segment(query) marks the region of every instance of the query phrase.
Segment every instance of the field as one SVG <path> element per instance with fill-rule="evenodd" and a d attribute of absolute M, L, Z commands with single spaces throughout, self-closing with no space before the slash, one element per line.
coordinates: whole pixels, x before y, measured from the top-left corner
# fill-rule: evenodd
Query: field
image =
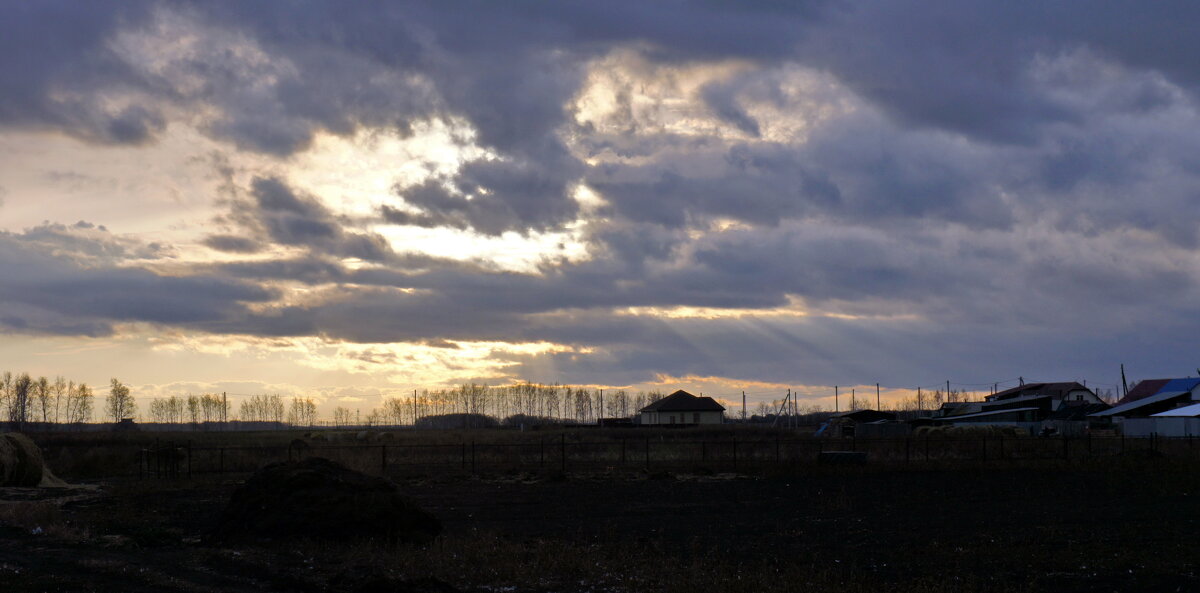
<path fill-rule="evenodd" d="M 125 475 L 93 480 L 96 491 L 7 491 L 0 519 L 0 579 L 6 590 L 366 591 L 387 581 L 386 591 L 1200 591 L 1200 545 L 1195 544 L 1200 510 L 1200 463 L 1183 442 L 1151 452 L 1146 443 L 1126 443 L 1126 454 L 1075 456 L 1085 445 L 1068 442 L 1067 455 L 1011 457 L 1016 450 L 1061 451 L 1061 444 L 1006 443 L 1010 458 L 1000 458 L 995 443 L 985 459 L 975 444 L 958 447 L 970 455 L 922 457 L 920 445 L 874 450 L 865 466 L 830 466 L 809 462 L 793 444 L 795 459 L 787 460 L 788 442 L 807 438 L 775 433 L 663 431 L 652 436 L 661 455 L 647 469 L 629 453 L 632 442 L 648 439 L 643 431 L 537 434 L 445 431 L 396 435 L 393 445 L 434 446 L 456 451 L 448 464 L 363 464 L 388 471 L 409 497 L 444 522 L 444 535 L 421 547 L 301 542 L 231 547 L 206 543 L 205 534 L 244 474 L 196 472 L 173 479 L 129 476 L 128 450 L 171 435 L 106 435 L 107 447 L 122 454 L 93 453 L 91 474 L 113 472 Z M 236 447 L 287 453 L 296 434 L 226 434 L 191 435 L 193 449 L 226 447 L 232 464 Z M 462 466 L 462 447 L 469 442 L 525 446 L 525 466 L 485 462 L 477 449 L 476 472 Z M 79 436 L 45 435 L 51 465 L 70 480 L 88 479 L 83 454 L 63 444 Z M 736 470 L 720 450 L 703 445 L 699 464 L 696 444 L 726 439 L 765 443 L 757 465 L 747 449 Z M 605 451 L 615 451 L 624 440 L 627 463 L 586 463 L 586 442 L 608 442 Z M 541 460 L 541 445 L 570 439 L 578 445 L 563 472 L 552 450 Z M 783 462 L 769 464 L 779 435 Z M 61 505 L 40 498 L 74 496 Z M 92 434 L 91 448 L 105 448 Z"/>

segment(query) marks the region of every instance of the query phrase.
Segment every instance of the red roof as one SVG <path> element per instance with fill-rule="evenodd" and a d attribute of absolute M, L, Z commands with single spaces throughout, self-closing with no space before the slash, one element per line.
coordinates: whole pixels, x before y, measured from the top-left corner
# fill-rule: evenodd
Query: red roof
<path fill-rule="evenodd" d="M 1122 398 L 1115 405 L 1119 405 L 1138 400 L 1155 394 L 1172 379 L 1151 379 L 1140 381 Z"/>

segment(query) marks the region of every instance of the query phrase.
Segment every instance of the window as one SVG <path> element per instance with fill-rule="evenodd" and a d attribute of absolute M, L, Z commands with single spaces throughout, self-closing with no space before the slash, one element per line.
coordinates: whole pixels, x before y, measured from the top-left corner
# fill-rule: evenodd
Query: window
<path fill-rule="evenodd" d="M 676 422 L 675 417 L 676 416 L 673 415 L 669 416 L 669 423 L 671 424 L 675 424 Z"/>
<path fill-rule="evenodd" d="M 696 412 L 698 413 L 693 413 L 693 423 L 699 424 L 700 422 L 700 413 Z"/>

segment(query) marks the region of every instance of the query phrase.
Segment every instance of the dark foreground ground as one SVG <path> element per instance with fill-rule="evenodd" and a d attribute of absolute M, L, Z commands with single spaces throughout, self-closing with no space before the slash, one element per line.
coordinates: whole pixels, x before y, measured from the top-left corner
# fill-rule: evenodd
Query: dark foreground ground
<path fill-rule="evenodd" d="M 77 499 L 58 506 L 30 501 L 0 506 L 0 591 L 973 591 L 1200 591 L 1200 463 L 1149 458 L 1106 460 L 1103 464 L 1030 467 L 922 468 L 793 468 L 786 472 L 754 476 L 678 474 L 451 476 L 401 479 L 404 491 L 445 523 L 444 534 L 429 545 L 417 548 L 292 542 L 232 548 L 206 544 L 203 537 L 236 481 L 135 481 L 103 484 L 98 492 L 4 492 L 0 500 L 71 495 Z"/>

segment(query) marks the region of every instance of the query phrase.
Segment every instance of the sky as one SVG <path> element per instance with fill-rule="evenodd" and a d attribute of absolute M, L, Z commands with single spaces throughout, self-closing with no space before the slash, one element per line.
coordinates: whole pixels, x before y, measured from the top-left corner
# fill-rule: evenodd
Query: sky
<path fill-rule="evenodd" d="M 732 401 L 777 399 L 790 388 L 807 404 L 831 406 L 833 386 L 882 386 L 886 399 L 944 385 L 977 393 L 1026 381 L 1077 381 L 1113 389 L 1125 363 L 1130 379 L 1193 375 L 1200 363 L 1190 337 L 1200 334 L 1200 36 L 1200 3 L 1177 1 L 1146 3 L 871 0 L 518 2 L 209 2 L 0 0 L 0 355 L 4 369 L 104 385 L 117 376 L 141 399 L 217 391 L 311 396 L 325 413 L 338 405 L 367 410 L 387 397 L 468 382 L 502 385 L 522 381 L 640 390 L 685 388 Z"/>

